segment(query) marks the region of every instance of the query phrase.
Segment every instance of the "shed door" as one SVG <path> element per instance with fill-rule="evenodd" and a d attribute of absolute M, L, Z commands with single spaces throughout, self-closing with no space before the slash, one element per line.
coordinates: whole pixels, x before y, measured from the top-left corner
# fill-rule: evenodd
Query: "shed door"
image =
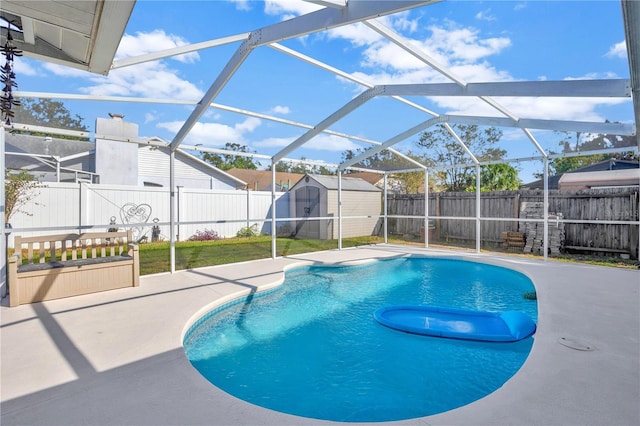
<path fill-rule="evenodd" d="M 308 218 L 319 217 L 320 209 L 319 203 L 320 199 L 320 189 L 312 186 L 306 186 L 296 190 L 296 217 L 305 219 L 297 221 L 296 228 L 296 235 L 302 237 L 315 238 L 320 239 L 320 220 L 305 220 Z"/>

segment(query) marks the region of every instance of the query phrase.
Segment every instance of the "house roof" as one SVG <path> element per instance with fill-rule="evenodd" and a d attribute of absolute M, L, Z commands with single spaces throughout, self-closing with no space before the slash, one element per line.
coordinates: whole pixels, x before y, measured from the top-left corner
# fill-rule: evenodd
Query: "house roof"
<path fill-rule="evenodd" d="M 272 172 L 267 170 L 256 170 L 234 168 L 227 170 L 227 173 L 245 182 L 249 190 L 254 190 L 263 191 L 271 189 L 272 181 Z M 303 174 L 280 172 L 276 172 L 276 186 L 279 186 L 283 190 L 287 190 L 305 176 Z"/>
<path fill-rule="evenodd" d="M 60 162 L 63 162 L 71 157 L 89 156 L 94 154 L 95 150 L 95 144 L 91 142 L 65 139 L 51 138 L 46 138 L 43 136 L 39 136 L 16 134 L 5 132 L 5 138 L 6 168 L 13 169 L 31 168 L 37 170 L 50 170 L 51 166 L 42 162 L 43 159 L 57 157 Z M 11 155 L 11 153 L 24 154 L 30 155 Z"/>
<path fill-rule="evenodd" d="M 34 58 L 104 75 L 108 73 L 135 4 L 135 0 L 37 0 L 33 1 L 3 0 L 0 4 L 0 16 L 18 29 L 11 31 L 14 46 L 23 51 L 24 55 Z M 3 46 L 7 39 L 7 29 L 2 27 L 0 42 Z"/>
<path fill-rule="evenodd" d="M 548 181 L 548 189 L 558 189 L 560 180 L 562 179 L 564 175 L 569 174 L 588 172 L 598 172 L 614 170 L 638 169 L 640 165 L 638 161 L 610 159 L 589 165 L 581 167 L 571 171 L 553 176 L 549 176 Z M 543 189 L 544 183 L 542 179 L 525 184 L 520 187 L 526 189 Z"/>
<path fill-rule="evenodd" d="M 362 179 L 358 178 L 342 177 L 341 189 L 344 191 L 379 192 L 382 190 Z M 307 176 L 312 179 L 325 188 L 329 190 L 338 190 L 338 176 L 322 175 L 305 175 L 305 180 Z M 304 181 L 301 179 L 295 186 Z"/>
<path fill-rule="evenodd" d="M 85 152 L 89 152 L 95 149 L 95 143 L 87 141 L 82 141 L 21 134 L 5 132 L 5 148 L 7 152 L 14 152 L 65 157 Z"/>
<path fill-rule="evenodd" d="M 586 171 L 586 172 L 567 173 L 563 174 L 558 183 L 558 189 L 584 189 L 597 187 L 616 186 L 636 186 L 640 185 L 640 168 L 631 168 L 616 170 Z"/>
<path fill-rule="evenodd" d="M 385 177 L 381 174 L 372 172 L 355 172 L 353 173 L 349 173 L 348 176 L 350 178 L 359 178 L 364 180 L 373 185 L 375 185 L 383 179 Z"/>
<path fill-rule="evenodd" d="M 243 186 L 247 185 L 245 181 L 227 172 L 222 170 L 207 162 L 196 156 L 190 154 L 180 149 L 175 151 L 181 155 L 182 155 L 191 159 L 199 164 L 208 168 L 216 173 L 220 174 Z M 168 153 L 169 147 L 167 144 L 167 147 L 162 150 Z"/>

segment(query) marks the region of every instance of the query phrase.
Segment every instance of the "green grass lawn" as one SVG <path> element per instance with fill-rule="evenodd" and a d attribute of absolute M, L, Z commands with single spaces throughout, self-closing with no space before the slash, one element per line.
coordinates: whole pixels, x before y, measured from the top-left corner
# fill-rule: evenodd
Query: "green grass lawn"
<path fill-rule="evenodd" d="M 267 258 L 271 258 L 271 236 L 259 236 L 248 238 L 235 238 L 212 241 L 177 242 L 175 251 L 176 255 L 176 270 L 188 269 L 200 267 L 218 265 Z M 169 242 L 143 244 L 139 245 L 140 267 L 140 274 L 144 275 L 169 271 L 170 265 Z M 278 238 L 276 243 L 277 255 L 282 256 L 333 249 L 337 249 L 337 240 Z M 379 237 L 362 237 L 358 238 L 343 239 L 342 248 L 379 243 L 384 240 Z"/>

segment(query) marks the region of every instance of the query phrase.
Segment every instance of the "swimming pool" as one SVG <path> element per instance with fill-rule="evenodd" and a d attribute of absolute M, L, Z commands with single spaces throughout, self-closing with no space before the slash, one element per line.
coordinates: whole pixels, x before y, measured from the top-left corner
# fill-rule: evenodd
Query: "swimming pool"
<path fill-rule="evenodd" d="M 382 326 L 373 319 L 373 312 L 379 307 L 390 304 L 427 304 L 493 311 L 520 310 L 537 320 L 537 302 L 522 298 L 523 293 L 534 290 L 533 284 L 526 276 L 510 269 L 462 260 L 410 257 L 375 262 L 367 265 L 340 267 L 312 266 L 287 271 L 285 283 L 277 289 L 230 303 L 207 314 L 186 333 L 184 341 L 185 353 L 195 368 L 214 385 L 239 398 L 270 409 L 311 418 L 351 422 L 400 420 L 435 414 L 468 404 L 498 389 L 521 367 L 529 353 L 533 342 L 532 338 L 513 343 L 470 342 L 405 334 Z"/>

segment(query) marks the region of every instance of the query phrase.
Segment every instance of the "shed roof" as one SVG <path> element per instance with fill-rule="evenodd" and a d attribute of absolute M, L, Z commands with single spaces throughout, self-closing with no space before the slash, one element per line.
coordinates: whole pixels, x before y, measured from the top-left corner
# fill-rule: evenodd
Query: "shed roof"
<path fill-rule="evenodd" d="M 342 183 L 341 187 L 342 191 L 350 191 L 373 192 L 381 192 L 381 189 L 380 189 L 360 178 L 356 178 L 342 177 Z M 305 175 L 311 179 L 312 179 L 325 188 L 329 190 L 338 190 L 338 176 L 320 175 Z M 304 182 L 304 178 L 294 185 L 292 189 L 302 182 Z"/>
<path fill-rule="evenodd" d="M 265 170 L 256 170 L 234 168 L 227 170 L 227 173 L 245 182 L 250 190 L 257 190 L 261 191 L 270 190 L 272 185 L 272 172 Z M 276 186 L 280 186 L 281 189 L 286 190 L 290 188 L 304 176 L 303 174 L 294 173 L 276 172 Z"/>

